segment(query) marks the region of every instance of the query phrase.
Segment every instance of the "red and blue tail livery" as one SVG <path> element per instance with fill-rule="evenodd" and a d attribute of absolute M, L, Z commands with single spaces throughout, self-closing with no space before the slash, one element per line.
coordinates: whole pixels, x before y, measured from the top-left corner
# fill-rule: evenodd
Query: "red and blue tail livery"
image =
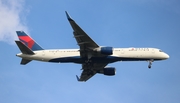
<path fill-rule="evenodd" d="M 25 44 L 28 48 L 34 51 L 39 50 L 43 50 L 43 48 L 36 43 L 32 38 L 23 31 L 16 31 L 17 34 L 20 41 Z"/>

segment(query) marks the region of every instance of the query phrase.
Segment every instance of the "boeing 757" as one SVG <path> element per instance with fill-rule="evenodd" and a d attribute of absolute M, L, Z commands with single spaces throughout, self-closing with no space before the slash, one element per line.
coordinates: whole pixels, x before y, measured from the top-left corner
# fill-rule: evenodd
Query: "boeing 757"
<path fill-rule="evenodd" d="M 19 40 L 15 41 L 21 52 L 16 55 L 17 56 L 22 58 L 21 62 L 20 64 L 24 65 L 34 60 L 46 62 L 61 63 L 76 63 L 81 64 L 82 68 L 81 67 L 82 72 L 80 76 L 80 77 L 76 75 L 78 81 L 86 81 L 96 74 L 99 73 L 99 74 L 103 74 L 108 76 L 112 76 L 115 75 L 116 71 L 115 67 L 110 67 L 106 66 L 110 63 L 113 63 L 119 61 L 148 61 L 148 68 L 151 68 L 152 62 L 160 60 L 164 60 L 169 58 L 169 55 L 157 48 L 115 48 L 108 46 L 100 46 L 87 35 L 78 25 L 69 15 L 66 11 L 66 15 L 69 22 L 72 27 L 73 31 L 74 38 L 75 38 L 78 45 L 79 45 L 79 49 L 49 49 L 51 50 L 44 49 L 34 40 L 28 35 L 23 31 L 16 31 L 16 32 L 18 36 Z"/>

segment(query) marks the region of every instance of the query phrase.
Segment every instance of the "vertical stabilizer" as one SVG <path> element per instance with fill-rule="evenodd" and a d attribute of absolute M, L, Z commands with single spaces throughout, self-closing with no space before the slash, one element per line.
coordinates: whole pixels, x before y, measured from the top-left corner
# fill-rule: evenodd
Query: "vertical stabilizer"
<path fill-rule="evenodd" d="M 43 50 L 43 48 L 36 43 L 32 38 L 23 31 L 16 31 L 17 34 L 20 41 L 23 43 L 29 48 L 33 51 L 39 50 Z"/>

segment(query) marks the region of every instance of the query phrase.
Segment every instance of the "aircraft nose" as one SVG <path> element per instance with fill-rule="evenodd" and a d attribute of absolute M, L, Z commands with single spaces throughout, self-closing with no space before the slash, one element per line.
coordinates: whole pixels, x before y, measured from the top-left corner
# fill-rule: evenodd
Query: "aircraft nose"
<path fill-rule="evenodd" d="M 170 57 L 169 55 L 165 53 L 164 58 L 167 59 Z"/>

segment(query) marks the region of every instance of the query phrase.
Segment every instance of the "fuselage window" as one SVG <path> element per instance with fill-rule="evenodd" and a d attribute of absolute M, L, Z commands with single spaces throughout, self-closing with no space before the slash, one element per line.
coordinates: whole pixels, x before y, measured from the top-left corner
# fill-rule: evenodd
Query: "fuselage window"
<path fill-rule="evenodd" d="M 159 52 L 164 52 L 161 50 L 159 50 Z"/>

